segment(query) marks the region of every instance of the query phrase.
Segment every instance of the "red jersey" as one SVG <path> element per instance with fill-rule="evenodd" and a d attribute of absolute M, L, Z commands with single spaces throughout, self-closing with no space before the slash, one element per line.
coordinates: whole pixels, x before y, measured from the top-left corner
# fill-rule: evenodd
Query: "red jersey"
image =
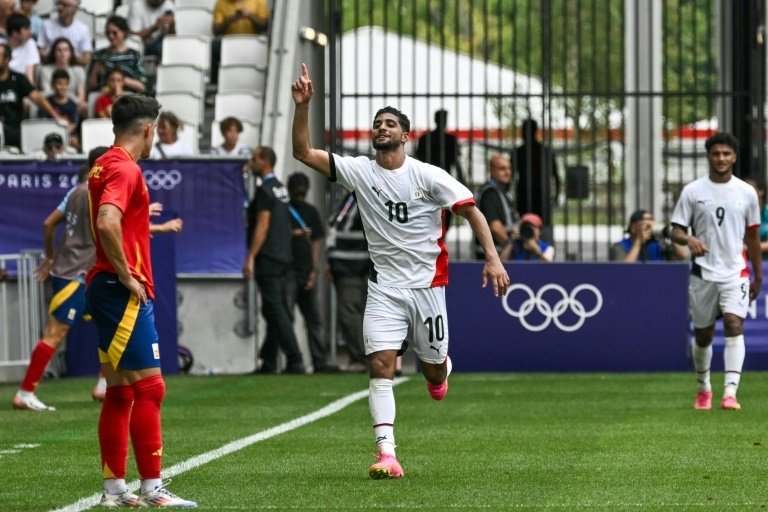
<path fill-rule="evenodd" d="M 149 213 L 149 193 L 140 167 L 122 147 L 112 146 L 107 152 L 96 160 L 89 173 L 88 183 L 90 214 L 96 248 L 96 262 L 86 277 L 88 282 L 99 272 L 116 272 L 103 249 L 98 231 L 96 227 L 99 207 L 104 204 L 112 204 L 121 210 L 122 246 L 131 274 L 144 285 L 149 298 L 154 299 L 154 288 L 151 265 L 150 252 Z"/>

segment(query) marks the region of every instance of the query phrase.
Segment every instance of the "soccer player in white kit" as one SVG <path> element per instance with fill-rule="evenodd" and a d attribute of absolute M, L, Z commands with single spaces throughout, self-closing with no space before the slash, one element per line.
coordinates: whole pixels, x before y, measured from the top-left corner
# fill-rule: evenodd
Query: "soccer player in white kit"
<path fill-rule="evenodd" d="M 486 220 L 476 206 L 471 192 L 443 170 L 407 156 L 403 147 L 409 136 L 410 122 L 406 116 L 393 107 L 385 107 L 375 114 L 372 130 L 372 143 L 376 153 L 375 161 L 365 157 L 344 157 L 311 147 L 308 125 L 309 102 L 314 93 L 306 65 L 302 64 L 302 76 L 291 86 L 295 108 L 292 136 L 294 157 L 356 194 L 373 265 L 364 317 L 364 344 L 370 364 L 369 402 L 379 459 L 368 470 L 372 478 L 401 478 L 404 472 L 396 457 L 394 432 L 395 406 L 393 387 L 396 359 L 406 339 L 420 360 L 430 396 L 441 401 L 447 393 L 450 362 L 447 354 L 449 341 L 444 288 L 448 280 L 448 263 L 447 250 L 443 242 L 442 209 L 448 209 L 466 218 L 485 253 L 486 260 L 482 273 L 482 287 L 491 282 L 495 296 L 504 296 L 509 284 L 509 278 L 496 252 Z"/>
<path fill-rule="evenodd" d="M 757 297 L 763 278 L 759 235 L 760 215 L 757 195 L 753 187 L 733 175 L 733 167 L 737 159 L 738 141 L 730 133 L 716 133 L 705 141 L 709 166 L 709 174 L 690 183 L 684 188 L 671 218 L 673 229 L 671 237 L 676 244 L 687 245 L 693 257 L 692 273 L 689 286 L 689 306 L 695 330 L 695 342 L 692 353 L 697 373 L 698 391 L 694 407 L 700 410 L 711 410 L 712 394 L 710 374 L 714 328 L 717 317 L 722 314 L 724 329 L 724 354 L 725 386 L 721 407 L 726 410 L 737 410 L 741 408 L 736 396 L 740 380 L 745 354 L 743 327 L 749 303 Z M 744 255 L 744 243 L 752 266 L 753 276 L 750 284 L 749 272 Z M 687 235 L 688 226 L 693 231 Z"/>

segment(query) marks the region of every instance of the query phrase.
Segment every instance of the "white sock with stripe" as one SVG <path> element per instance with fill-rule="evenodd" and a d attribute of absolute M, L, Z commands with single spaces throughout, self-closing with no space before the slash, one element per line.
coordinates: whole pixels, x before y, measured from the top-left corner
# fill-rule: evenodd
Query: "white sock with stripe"
<path fill-rule="evenodd" d="M 711 391 L 710 368 L 711 367 L 712 353 L 713 353 L 711 344 L 706 347 L 701 347 L 694 343 L 692 350 L 692 354 L 697 374 L 697 387 L 699 392 L 704 391 Z"/>
<path fill-rule="evenodd" d="M 739 386 L 745 355 L 744 335 L 725 337 L 724 356 L 725 382 L 725 387 L 724 396 L 731 396 L 735 397 Z"/>
<path fill-rule="evenodd" d="M 394 455 L 395 453 L 394 424 L 396 412 L 395 401 L 393 390 L 393 380 L 381 378 L 371 378 L 369 386 L 369 405 L 374 428 L 374 434 L 380 453 Z"/>

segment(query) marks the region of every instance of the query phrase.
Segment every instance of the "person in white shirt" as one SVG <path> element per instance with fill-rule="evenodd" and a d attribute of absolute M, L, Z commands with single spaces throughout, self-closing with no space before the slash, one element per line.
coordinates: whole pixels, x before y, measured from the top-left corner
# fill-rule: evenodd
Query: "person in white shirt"
<path fill-rule="evenodd" d="M 485 254 L 485 264 L 482 271 L 482 284 L 491 283 L 495 296 L 504 296 L 510 280 L 496 252 L 487 222 L 477 207 L 470 191 L 442 169 L 407 156 L 404 147 L 409 138 L 410 122 L 403 113 L 392 107 L 384 107 L 376 113 L 372 127 L 372 144 L 377 153 L 374 161 L 366 157 L 344 157 L 312 148 L 308 129 L 309 103 L 314 92 L 306 65 L 302 64 L 302 75 L 291 85 L 295 106 L 292 135 L 294 157 L 356 194 L 373 268 L 370 273 L 368 297 L 364 317 L 364 343 L 370 366 L 369 402 L 378 452 L 378 461 L 369 468 L 371 479 L 403 477 L 403 470 L 396 457 L 394 431 L 395 409 L 393 381 L 398 353 L 410 346 L 417 355 L 432 399 L 441 400 L 446 396 L 451 365 L 447 355 L 449 338 L 444 289 L 448 281 L 448 254 L 443 239 L 442 211 L 446 208 L 467 219 Z"/>
<path fill-rule="evenodd" d="M 709 169 L 708 175 L 695 180 L 684 187 L 671 219 L 673 227 L 671 238 L 674 243 L 688 247 L 693 258 L 692 273 L 689 286 L 689 307 L 695 331 L 695 342 L 691 350 L 697 373 L 698 392 L 694 407 L 700 410 L 711 410 L 712 394 L 710 375 L 714 329 L 717 318 L 722 314 L 725 340 L 724 352 L 725 386 L 721 407 L 726 410 L 738 410 L 742 407 L 736 399 L 745 355 L 743 327 L 749 305 L 758 295 L 763 278 L 759 232 L 761 220 L 757 195 L 753 187 L 732 174 L 738 151 L 738 141 L 730 133 L 717 133 L 705 141 Z M 752 282 L 744 255 L 744 243 L 752 266 Z M 686 233 L 690 226 L 692 234 Z"/>
<path fill-rule="evenodd" d="M 78 64 L 88 66 L 93 51 L 92 36 L 88 27 L 79 20 L 75 19 L 75 15 L 79 7 L 80 0 L 57 0 L 56 5 L 58 17 L 46 20 L 43 24 L 38 40 L 41 57 L 45 57 L 48 53 L 51 44 L 60 37 L 65 37 L 71 42 L 75 50 L 75 54 Z"/>
<path fill-rule="evenodd" d="M 215 156 L 238 157 L 242 157 L 246 158 L 251 154 L 252 149 L 238 141 L 238 139 L 243 130 L 243 125 L 236 117 L 225 117 L 218 125 L 224 141 L 218 146 L 211 148 L 211 155 Z"/>
<path fill-rule="evenodd" d="M 150 154 L 150 158 L 157 159 L 167 159 L 179 156 L 191 156 L 195 154 L 195 151 L 187 141 L 179 139 L 178 134 L 180 130 L 184 129 L 182 121 L 173 113 L 169 111 L 164 111 L 159 115 L 157 123 L 157 139 L 154 144 Z"/>
<path fill-rule="evenodd" d="M 174 18 L 175 6 L 173 0 L 131 0 L 129 6 L 128 21 L 131 32 L 139 35 L 145 43 L 145 55 L 161 55 L 162 41 L 165 34 L 175 34 L 175 22 Z"/>
<path fill-rule="evenodd" d="M 40 63 L 40 56 L 34 40 L 31 36 L 31 24 L 29 18 L 22 14 L 18 13 L 12 13 L 8 18 L 6 26 L 8 35 L 8 43 L 12 50 L 12 58 L 9 64 L 10 69 L 19 73 L 24 74 L 31 83 L 35 83 L 36 68 Z"/>

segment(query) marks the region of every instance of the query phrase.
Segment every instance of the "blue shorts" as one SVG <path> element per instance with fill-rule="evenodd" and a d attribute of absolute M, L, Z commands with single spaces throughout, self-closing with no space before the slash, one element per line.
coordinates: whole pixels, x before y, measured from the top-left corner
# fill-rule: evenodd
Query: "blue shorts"
<path fill-rule="evenodd" d="M 160 366 L 160 357 L 158 337 L 154 322 L 153 303 L 141 304 L 118 279 L 116 274 L 102 272 L 95 275 L 89 284 L 86 292 L 90 311 L 97 328 L 99 341 L 99 358 L 101 363 L 110 363 L 114 369 L 138 370 Z"/>
<path fill-rule="evenodd" d="M 81 282 L 77 280 L 70 280 L 58 277 L 52 276 L 51 280 L 54 294 L 49 305 L 49 314 L 67 325 L 71 326 L 86 312 L 86 306 L 85 285 Z"/>

